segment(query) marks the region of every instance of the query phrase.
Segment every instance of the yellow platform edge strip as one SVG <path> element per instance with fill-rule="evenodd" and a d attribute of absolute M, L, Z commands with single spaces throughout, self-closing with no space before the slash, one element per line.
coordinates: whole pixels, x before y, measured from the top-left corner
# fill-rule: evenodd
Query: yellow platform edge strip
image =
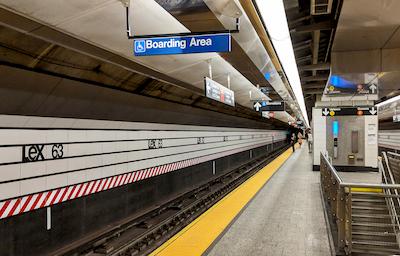
<path fill-rule="evenodd" d="M 282 165 L 292 154 L 292 150 L 288 149 L 283 153 L 238 187 L 197 218 L 191 223 L 150 254 L 160 256 L 175 256 L 202 255 L 208 248 L 224 231 L 247 204 Z"/>
<path fill-rule="evenodd" d="M 383 190 L 379 188 L 362 188 L 352 187 L 351 190 L 353 192 L 363 192 L 378 193 L 383 193 Z"/>

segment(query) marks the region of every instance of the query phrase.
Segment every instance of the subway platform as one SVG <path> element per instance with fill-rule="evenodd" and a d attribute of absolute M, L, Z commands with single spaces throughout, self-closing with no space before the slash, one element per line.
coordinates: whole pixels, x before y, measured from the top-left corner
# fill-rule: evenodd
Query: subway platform
<path fill-rule="evenodd" d="M 322 256 L 331 254 L 329 239 L 320 193 L 319 172 L 312 172 L 312 161 L 305 144 L 293 154 L 290 149 L 283 154 L 288 154 L 287 158 L 268 165 L 260 172 L 268 170 L 272 172 L 270 177 L 256 175 L 251 179 L 257 179 L 261 182 L 265 182 L 255 194 L 239 211 L 230 224 L 222 220 L 231 214 L 229 207 L 224 207 L 220 215 L 213 215 L 213 211 L 218 211 L 218 204 L 212 208 L 154 252 L 153 255 L 267 255 L 275 256 L 280 255 L 293 255 Z M 212 231 L 215 226 L 225 222 L 226 225 L 219 228 L 220 233 L 216 235 Z M 221 201 L 237 197 L 234 192 Z M 231 204 L 240 204 L 239 200 L 235 199 Z M 274 164 L 278 164 L 279 168 L 274 171 Z M 243 188 L 245 182 L 238 190 Z"/>

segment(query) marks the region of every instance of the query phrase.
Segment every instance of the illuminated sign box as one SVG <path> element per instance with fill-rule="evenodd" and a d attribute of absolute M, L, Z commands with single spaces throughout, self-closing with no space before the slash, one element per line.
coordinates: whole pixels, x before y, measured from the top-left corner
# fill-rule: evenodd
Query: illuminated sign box
<path fill-rule="evenodd" d="M 176 54 L 205 53 L 210 52 L 231 52 L 231 35 L 228 33 L 221 33 L 218 34 L 186 36 L 164 37 L 134 39 L 133 43 L 134 45 L 134 55 L 138 56 L 169 55 Z"/>
<path fill-rule="evenodd" d="M 210 98 L 228 105 L 235 106 L 234 93 L 233 91 L 207 77 L 205 77 L 205 93 L 206 97 Z"/>

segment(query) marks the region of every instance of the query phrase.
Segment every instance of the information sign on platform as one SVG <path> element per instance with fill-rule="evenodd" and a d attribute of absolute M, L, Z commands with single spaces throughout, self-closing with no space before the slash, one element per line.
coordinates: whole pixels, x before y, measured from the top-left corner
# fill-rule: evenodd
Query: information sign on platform
<path fill-rule="evenodd" d="M 210 98 L 228 105 L 235 106 L 234 93 L 233 91 L 227 88 L 213 80 L 207 77 L 205 77 L 205 89 L 206 97 Z"/>
<path fill-rule="evenodd" d="M 253 106 L 256 111 L 285 111 L 285 103 L 283 102 L 273 102 L 262 101 L 258 102 L 255 102 Z"/>
<path fill-rule="evenodd" d="M 134 39 L 133 43 L 134 45 L 134 55 L 138 56 L 167 55 L 176 54 L 203 53 L 210 52 L 231 52 L 231 35 L 228 33 L 219 33 L 221 34 L 200 35 L 186 36 L 166 37 L 144 38 L 138 39 Z"/>
<path fill-rule="evenodd" d="M 376 107 L 348 107 L 344 108 L 323 108 L 322 111 L 322 115 L 325 116 L 349 116 L 353 115 L 356 116 L 373 115 L 377 115 L 378 112 Z"/>

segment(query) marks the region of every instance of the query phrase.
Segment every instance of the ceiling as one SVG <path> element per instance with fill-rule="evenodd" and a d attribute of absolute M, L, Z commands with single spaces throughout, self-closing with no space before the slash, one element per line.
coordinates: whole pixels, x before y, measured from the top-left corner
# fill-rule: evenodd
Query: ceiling
<path fill-rule="evenodd" d="M 119 0 L 91 0 L 87 1 L 73 0 L 68 1 L 60 0 L 0 0 L 0 5 L 4 10 L 16 13 L 43 24 L 43 27 L 26 32 L 36 35 L 43 33 L 47 26 L 89 44 L 129 60 L 143 67 L 150 68 L 154 78 L 159 79 L 158 75 L 165 76 L 161 80 L 201 93 L 204 85 L 203 77 L 208 75 L 208 62 L 211 62 L 213 79 L 226 86 L 228 73 L 231 79 L 231 89 L 235 91 L 235 99 L 239 105 L 253 109 L 252 99 L 261 99 L 265 97 L 256 86 L 262 86 L 271 88 L 269 97 L 276 100 L 284 99 L 298 113 L 290 90 L 281 78 L 281 74 L 276 69 L 249 19 L 241 8 L 241 32 L 233 35 L 232 52 L 228 54 L 206 53 L 202 54 L 134 57 L 132 53 L 132 42 L 126 39 L 124 7 Z M 131 1 L 131 10 L 134 24 L 132 28 L 135 34 L 152 34 L 175 33 L 227 28 L 232 27 L 234 21 L 233 16 L 237 15 L 231 2 L 239 6 L 238 1 L 222 0 L 218 1 L 198 0 L 184 1 L 142 0 Z M 55 51 L 49 46 L 50 48 L 38 49 L 38 55 L 46 57 Z M 270 73 L 270 79 L 264 78 L 266 73 Z M 290 116 L 285 115 L 283 120 L 286 122 Z M 77 47 L 72 50 L 81 51 Z"/>
<path fill-rule="evenodd" d="M 376 49 L 383 49 L 398 48 L 400 45 L 400 19 L 399 15 L 400 5 L 400 1 L 394 0 L 381 0 L 377 1 L 373 0 L 352 0 L 350 1 L 344 1 L 333 46 L 333 51 L 358 51 Z"/>
<path fill-rule="evenodd" d="M 295 55 L 306 103 L 308 115 L 311 119 L 311 108 L 315 105 L 316 95 L 322 95 L 329 75 L 330 65 L 330 52 L 340 11 L 341 0 L 284 0 L 285 8 L 289 26 L 292 43 L 294 49 Z M 320 10 L 322 14 L 313 14 L 315 10 Z"/>
<path fill-rule="evenodd" d="M 155 56 L 143 57 L 134 57 L 132 53 L 132 42 L 126 38 L 125 25 L 125 11 L 121 2 L 114 0 L 93 0 L 87 1 L 73 0 L 69 1 L 57 0 L 0 0 L 1 5 L 45 23 L 77 38 L 123 56 L 159 72 L 202 89 L 204 76 L 208 74 L 207 60 L 212 60 L 214 79 L 222 84 L 226 84 L 226 74 L 231 73 L 231 87 L 236 93 L 235 97 L 238 103 L 248 107 L 252 107 L 248 97 L 250 90 L 255 95 L 261 94 L 253 84 L 220 56 L 216 53 L 211 53 L 184 55 Z M 190 32 L 187 28 L 173 17 L 161 6 L 154 1 L 142 0 L 135 0 L 132 17 L 135 17 L 134 30 L 136 34 L 153 33 L 159 34 L 167 33 Z"/>
<path fill-rule="evenodd" d="M 394 0 L 352 0 L 350 1 L 344 1 L 341 12 L 333 45 L 332 54 L 332 72 L 336 74 L 349 74 L 362 75 L 365 73 L 375 73 L 378 78 L 378 85 L 379 93 L 378 97 L 381 101 L 400 94 L 400 87 L 398 83 L 400 79 L 400 16 L 398 15 L 400 8 L 400 1 Z"/>

